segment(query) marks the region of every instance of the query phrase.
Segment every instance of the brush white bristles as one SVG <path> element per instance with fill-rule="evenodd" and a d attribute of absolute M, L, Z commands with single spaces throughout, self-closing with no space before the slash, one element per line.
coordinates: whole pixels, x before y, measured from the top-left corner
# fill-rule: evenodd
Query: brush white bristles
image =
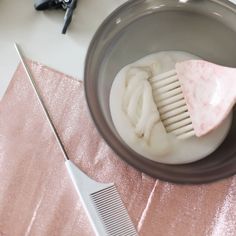
<path fill-rule="evenodd" d="M 191 137 L 195 135 L 192 123 L 188 110 L 180 84 L 175 70 L 172 70 L 153 77 L 149 79 L 149 81 L 152 87 L 153 92 L 153 96 L 160 114 L 161 119 L 168 133 L 172 133 L 178 137 L 179 139 L 183 139 Z"/>

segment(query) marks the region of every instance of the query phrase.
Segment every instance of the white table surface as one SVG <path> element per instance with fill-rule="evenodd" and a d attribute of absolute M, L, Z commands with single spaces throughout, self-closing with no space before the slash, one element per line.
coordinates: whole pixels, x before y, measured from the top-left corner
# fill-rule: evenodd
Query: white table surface
<path fill-rule="evenodd" d="M 16 68 L 19 62 L 19 59 L 14 49 L 13 42 L 17 41 L 22 47 L 26 56 L 31 59 L 39 62 L 79 79 L 83 79 L 83 69 L 86 52 L 91 39 L 96 30 L 105 17 L 117 7 L 127 0 L 78 0 L 77 8 L 74 13 L 72 22 L 69 27 L 66 35 L 62 35 L 61 31 L 64 21 L 64 11 L 60 10 L 45 11 L 41 12 L 34 10 L 34 0 L 1 0 L 0 3 L 0 87 L 0 99 L 1 99 Z"/>
<path fill-rule="evenodd" d="M 117 7 L 127 0 L 78 0 L 78 4 L 73 16 L 73 19 L 66 35 L 60 34 L 63 24 L 64 12 L 59 10 L 46 11 L 42 12 L 35 11 L 33 6 L 34 0 L 1 0 L 0 3 L 0 58 L 0 99 L 1 99 L 14 72 L 19 61 L 18 57 L 13 46 L 13 42 L 16 41 L 23 47 L 25 55 L 31 59 L 37 61 L 79 79 L 83 79 L 83 71 L 86 52 L 90 41 L 97 28 L 106 16 L 110 13 Z M 230 0 L 236 2 L 236 0 Z"/>

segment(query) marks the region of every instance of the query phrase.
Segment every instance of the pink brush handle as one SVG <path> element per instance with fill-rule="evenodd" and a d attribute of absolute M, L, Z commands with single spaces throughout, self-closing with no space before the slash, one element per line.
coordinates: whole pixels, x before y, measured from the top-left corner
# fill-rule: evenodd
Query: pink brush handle
<path fill-rule="evenodd" d="M 225 119 L 232 109 L 236 101 L 236 68 L 229 68 L 221 66 L 202 60 L 188 60 L 190 61 L 181 62 L 176 64 L 176 69 L 178 76 L 189 111 L 195 132 L 198 137 L 202 136 L 219 126 L 221 122 Z"/>

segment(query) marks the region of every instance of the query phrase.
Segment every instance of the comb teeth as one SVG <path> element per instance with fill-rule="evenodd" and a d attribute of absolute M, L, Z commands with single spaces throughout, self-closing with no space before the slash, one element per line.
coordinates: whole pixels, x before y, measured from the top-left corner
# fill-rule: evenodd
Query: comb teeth
<path fill-rule="evenodd" d="M 176 71 L 172 70 L 154 77 L 149 80 L 152 87 L 153 92 L 153 96 L 160 114 L 161 119 L 168 133 L 172 133 L 178 137 L 179 139 L 183 139 L 188 138 L 195 135 L 195 134 L 190 116 L 182 91 L 180 83 L 178 79 Z"/>
<path fill-rule="evenodd" d="M 137 236 L 137 233 L 132 223 L 120 197 L 117 191 L 115 186 L 114 185 L 112 186 L 97 192 L 90 194 L 90 196 L 99 215 L 102 221 L 105 226 L 106 231 L 109 236 Z"/>

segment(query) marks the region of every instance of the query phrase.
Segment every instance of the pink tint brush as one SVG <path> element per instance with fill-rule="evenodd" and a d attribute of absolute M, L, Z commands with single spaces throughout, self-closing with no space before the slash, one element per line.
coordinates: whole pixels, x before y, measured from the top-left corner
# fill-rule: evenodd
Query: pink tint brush
<path fill-rule="evenodd" d="M 200 137 L 208 133 L 220 125 L 230 112 L 234 105 L 236 100 L 236 69 L 221 66 L 202 60 L 189 60 L 175 64 L 175 69 L 149 79 L 152 86 L 154 99 L 157 105 L 162 120 L 167 132 L 175 134 L 180 139 L 188 138 L 195 135 L 195 136 Z"/>

